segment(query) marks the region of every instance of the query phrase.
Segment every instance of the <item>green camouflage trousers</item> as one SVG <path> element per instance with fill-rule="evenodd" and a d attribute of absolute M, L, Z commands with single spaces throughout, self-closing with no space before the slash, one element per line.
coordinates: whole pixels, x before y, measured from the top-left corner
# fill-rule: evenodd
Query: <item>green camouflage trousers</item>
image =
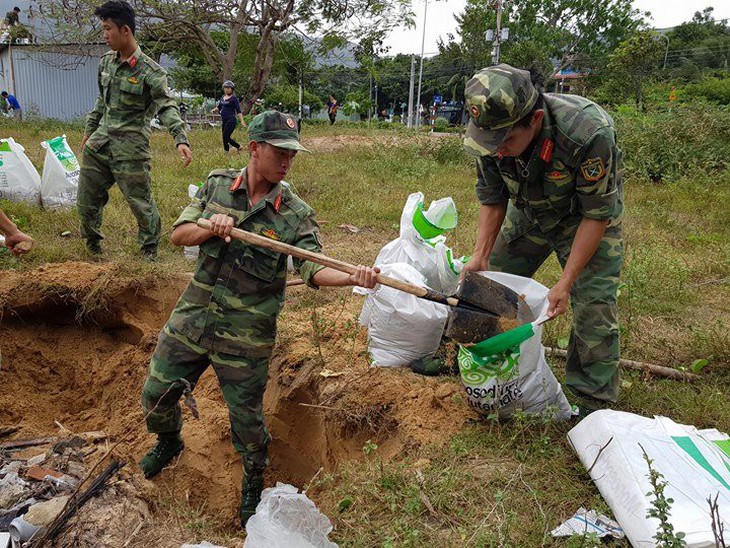
<path fill-rule="evenodd" d="M 95 151 L 86 146 L 83 150 L 78 189 L 77 206 L 81 222 L 81 234 L 88 244 L 94 245 L 104 238 L 101 231 L 103 209 L 109 199 L 108 191 L 116 182 L 127 201 L 138 223 L 138 242 L 140 246 L 157 246 L 160 238 L 161 223 L 159 214 L 151 193 L 150 178 L 150 160 L 116 160 L 110 156 L 107 145 L 99 151 Z"/>
<path fill-rule="evenodd" d="M 606 402 L 614 403 L 618 398 L 619 382 L 618 366 L 620 354 L 619 327 L 617 304 L 617 291 L 623 258 L 623 246 L 620 225 L 607 228 L 596 252 L 578 277 L 571 291 L 571 305 L 573 313 L 573 323 L 567 352 L 566 375 L 566 385 L 574 393 Z M 546 235 L 536 226 L 508 242 L 500 232 L 489 260 L 490 269 L 531 278 L 537 270 L 553 251 L 564 269 L 581 217 L 567 219 Z"/>
<path fill-rule="evenodd" d="M 246 470 L 265 468 L 268 464 L 267 447 L 271 438 L 263 422 L 263 397 L 267 382 L 269 357 L 251 358 L 206 351 L 166 324 L 160 334 L 155 352 L 151 360 L 148 375 L 142 391 L 142 406 L 145 414 L 148 431 L 155 434 L 179 432 L 182 428 L 182 418 L 179 400 L 186 386 L 179 379 L 185 379 L 193 389 L 203 373 L 211 363 L 219 381 L 229 412 L 233 445 L 242 456 Z"/>

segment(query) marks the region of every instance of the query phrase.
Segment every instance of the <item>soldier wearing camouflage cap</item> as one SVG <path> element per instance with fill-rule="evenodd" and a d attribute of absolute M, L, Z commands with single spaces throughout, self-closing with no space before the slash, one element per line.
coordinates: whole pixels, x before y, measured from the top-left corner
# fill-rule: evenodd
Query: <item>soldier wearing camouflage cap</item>
<path fill-rule="evenodd" d="M 193 279 L 182 295 L 160 335 L 143 390 L 142 401 L 149 431 L 158 435 L 157 445 L 141 460 L 140 465 L 146 477 L 152 477 L 183 449 L 181 411 L 178 401 L 187 385 L 193 388 L 209 364 L 213 365 L 229 410 L 233 444 L 242 457 L 245 472 L 240 513 L 242 527 L 255 511 L 263 486 L 263 472 L 268 463 L 267 448 L 270 437 L 264 425 L 262 403 L 268 375 L 268 365 L 275 340 L 277 316 L 283 305 L 287 271 L 287 256 L 230 238 L 231 228 L 236 227 L 312 251 L 320 252 L 319 230 L 312 209 L 283 181 L 298 151 L 307 151 L 300 143 L 295 118 L 275 111 L 268 111 L 256 116 L 249 125 L 249 165 L 242 170 L 224 169 L 213 171 L 190 204 L 175 222 L 171 241 L 178 246 L 200 246 L 201 255 Z M 350 275 L 294 258 L 294 266 L 306 283 L 312 287 L 357 285 L 373 288 L 378 269 L 360 266 L 355 274 Z M 199 227 L 196 223 L 200 217 L 211 220 L 210 230 Z"/>
<path fill-rule="evenodd" d="M 101 229 L 103 209 L 109 199 L 108 190 L 116 183 L 125 197 L 138 223 L 138 242 L 144 257 L 156 258 L 161 229 L 160 217 L 151 193 L 150 166 L 150 122 L 155 113 L 173 137 L 179 154 L 187 167 L 192 159 L 185 128 L 175 101 L 170 94 L 165 71 L 152 59 L 142 52 L 135 39 L 135 14 L 131 6 L 124 0 L 112 0 L 97 8 L 95 13 L 101 20 L 105 39 L 111 50 L 101 58 L 98 74 L 99 95 L 93 110 L 88 114 L 84 138 L 82 142 L 82 158 L 77 203 L 81 224 L 81 235 L 86 241 L 87 249 L 93 254 L 101 254 Z"/>
<path fill-rule="evenodd" d="M 579 404 L 586 412 L 615 402 L 618 394 L 619 328 L 616 299 L 623 254 L 621 223 L 623 206 L 622 163 L 612 119 L 600 106 L 580 96 L 543 94 L 534 86 L 529 72 L 503 64 L 479 71 L 467 84 L 466 99 L 470 120 L 464 141 L 466 152 L 477 157 L 477 196 L 481 204 L 478 223 L 478 234 L 473 256 L 464 269 L 474 271 L 495 270 L 531 277 L 554 250 L 563 269 L 562 277 L 549 291 L 549 314 L 555 316 L 566 312 L 569 300 L 574 314 L 566 367 L 566 385 L 578 398 Z"/>

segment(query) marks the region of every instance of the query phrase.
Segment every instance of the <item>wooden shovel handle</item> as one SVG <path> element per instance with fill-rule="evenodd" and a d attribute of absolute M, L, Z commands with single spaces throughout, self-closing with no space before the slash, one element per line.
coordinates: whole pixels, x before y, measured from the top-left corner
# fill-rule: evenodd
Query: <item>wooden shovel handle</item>
<path fill-rule="evenodd" d="M 232 228 L 230 237 L 260 247 L 269 249 L 331 268 L 349 274 L 355 274 L 357 266 L 331 258 L 322 254 L 313 252 L 240 229 Z M 458 300 L 427 288 L 378 274 L 376 279 L 378 283 L 429 300 L 450 306 L 458 305 Z M 206 229 L 210 229 L 210 220 L 200 218 L 197 222 L 198 226 Z"/>

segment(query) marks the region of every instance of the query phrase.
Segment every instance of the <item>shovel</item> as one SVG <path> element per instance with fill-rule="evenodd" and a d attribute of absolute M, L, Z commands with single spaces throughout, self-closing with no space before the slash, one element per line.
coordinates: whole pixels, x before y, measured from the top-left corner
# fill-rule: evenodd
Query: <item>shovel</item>
<path fill-rule="evenodd" d="M 463 278 L 456 296 L 448 296 L 440 292 L 379 274 L 375 277 L 378 283 L 430 301 L 449 306 L 451 310 L 446 335 L 464 343 L 476 342 L 517 327 L 522 322 L 518 319 L 519 297 L 516 292 L 500 284 L 473 272 L 468 272 Z M 331 268 L 349 274 L 355 274 L 357 266 L 243 230 L 232 228 L 230 237 L 256 246 L 262 247 Z M 198 218 L 197 225 L 206 229 L 210 229 L 210 220 Z"/>

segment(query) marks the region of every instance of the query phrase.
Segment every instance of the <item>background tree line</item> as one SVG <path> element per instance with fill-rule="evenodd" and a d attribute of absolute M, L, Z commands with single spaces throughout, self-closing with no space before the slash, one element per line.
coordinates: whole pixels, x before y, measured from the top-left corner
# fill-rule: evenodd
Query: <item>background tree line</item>
<path fill-rule="evenodd" d="M 233 79 L 247 111 L 259 99 L 295 112 L 299 101 L 299 85 L 304 89 L 303 102 L 316 111 L 332 93 L 350 114 L 357 112 L 363 116 L 386 108 L 399 115 L 408 98 L 412 58 L 408 55 L 389 56 L 382 44 L 389 31 L 414 23 L 410 0 L 132 0 L 140 15 L 140 39 L 152 54 L 168 54 L 177 64 L 171 72 L 176 87 L 211 97 L 219 96 L 222 80 Z M 669 82 L 682 87 L 680 97 L 703 97 L 722 104 L 730 103 L 728 68 L 730 57 L 730 28 L 725 20 L 715 20 L 712 6 L 696 13 L 693 19 L 663 33 L 648 29 L 648 14 L 632 9 L 631 0 L 514 0 L 504 3 L 501 25 L 510 29 L 510 39 L 502 44 L 500 61 L 533 70 L 550 92 L 558 88 L 555 74 L 566 68 L 583 75 L 577 91 L 608 104 L 634 103 L 641 109 L 659 84 L 663 98 L 667 95 L 661 84 Z M 485 33 L 496 26 L 496 10 L 483 0 L 469 0 L 464 10 L 456 15 L 457 31 L 439 43 L 437 55 L 424 59 L 421 102 L 427 105 L 437 93 L 447 101 L 463 101 L 465 83 L 474 72 L 491 64 L 492 43 L 485 40 Z M 45 0 L 38 9 L 55 22 L 59 36 L 80 35 L 93 36 L 97 31 L 86 14 L 93 12 L 91 0 Z M 349 58 L 339 65 L 333 50 Z"/>

